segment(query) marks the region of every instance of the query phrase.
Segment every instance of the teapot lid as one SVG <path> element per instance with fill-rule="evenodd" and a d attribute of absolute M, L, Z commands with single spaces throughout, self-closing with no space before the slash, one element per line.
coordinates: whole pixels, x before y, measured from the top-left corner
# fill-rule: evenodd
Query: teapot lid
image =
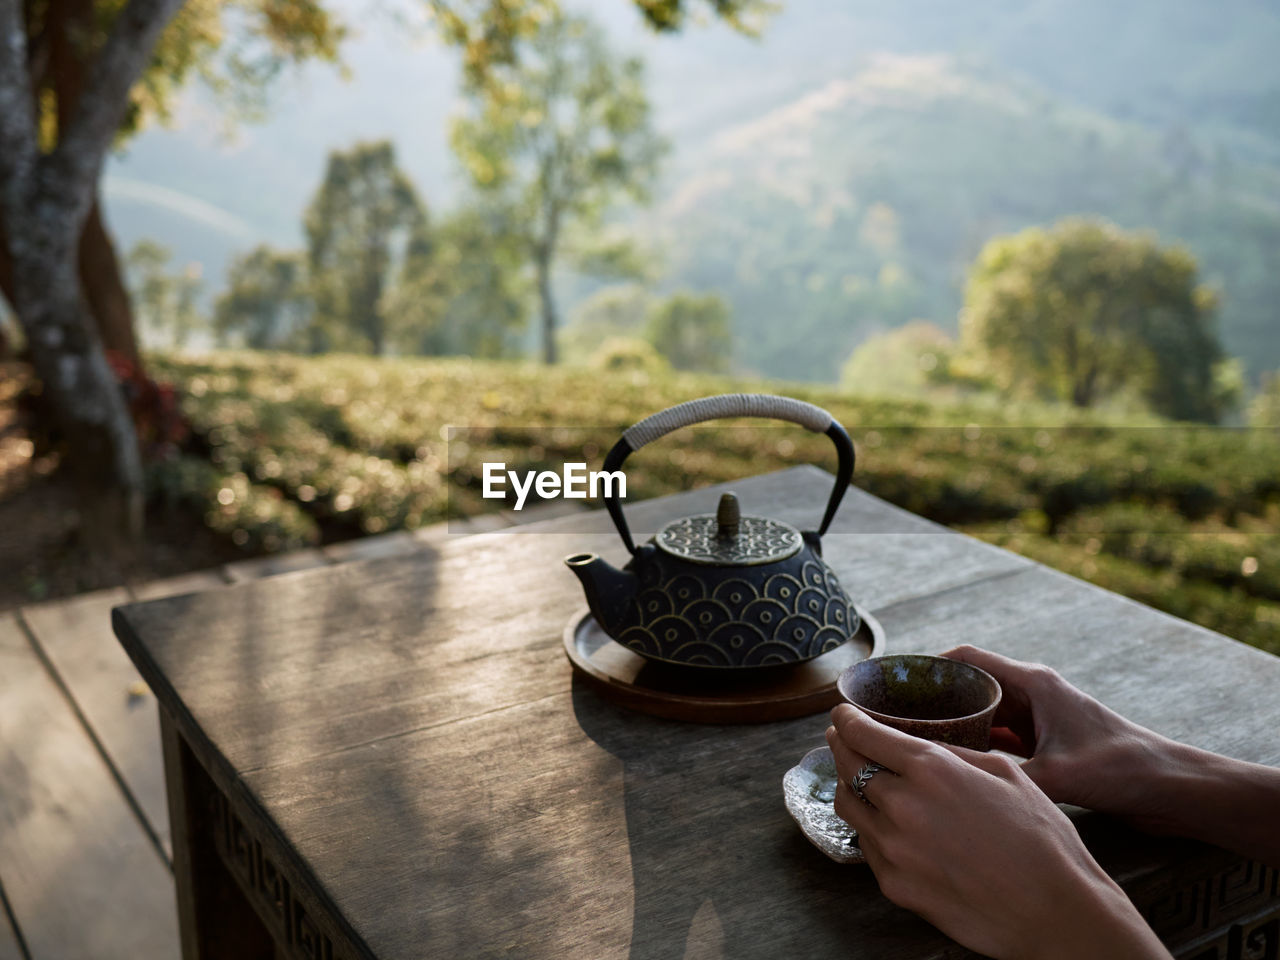
<path fill-rule="evenodd" d="M 655 537 L 655 544 L 666 553 L 697 564 L 717 566 L 751 566 L 772 563 L 794 556 L 803 546 L 803 537 L 797 529 L 783 522 L 765 518 L 740 516 L 737 497 L 731 492 L 722 496 L 717 513 L 691 516 L 674 521 L 663 527 Z"/>

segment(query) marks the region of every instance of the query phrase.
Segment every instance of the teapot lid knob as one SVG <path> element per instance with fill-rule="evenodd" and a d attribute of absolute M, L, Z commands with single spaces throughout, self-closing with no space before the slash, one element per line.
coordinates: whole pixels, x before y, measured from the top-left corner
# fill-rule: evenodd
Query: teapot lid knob
<path fill-rule="evenodd" d="M 736 495 L 732 492 L 725 492 L 719 502 L 716 517 L 718 528 L 717 534 L 718 538 L 729 539 L 736 538 L 739 532 L 740 512 L 739 504 Z"/>

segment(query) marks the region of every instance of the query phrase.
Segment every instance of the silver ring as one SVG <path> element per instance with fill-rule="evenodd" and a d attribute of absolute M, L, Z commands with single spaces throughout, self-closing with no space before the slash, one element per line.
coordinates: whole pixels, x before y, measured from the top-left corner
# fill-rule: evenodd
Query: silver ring
<path fill-rule="evenodd" d="M 868 762 L 859 769 L 851 783 L 853 793 L 865 804 L 872 805 L 863 792 L 875 774 L 886 769 L 880 764 Z"/>

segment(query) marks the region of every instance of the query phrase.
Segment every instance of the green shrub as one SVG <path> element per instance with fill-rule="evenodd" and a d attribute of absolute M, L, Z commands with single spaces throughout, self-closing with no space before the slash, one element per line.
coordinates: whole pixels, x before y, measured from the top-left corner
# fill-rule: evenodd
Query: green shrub
<path fill-rule="evenodd" d="M 637 368 L 591 369 L 473 361 L 467 358 L 387 360 L 332 355 L 314 358 L 256 353 L 225 353 L 197 359 L 153 357 L 155 374 L 184 386 L 184 410 L 208 449 L 208 460 L 190 458 L 162 467 L 156 481 L 162 493 L 204 513 L 211 527 L 253 549 L 283 549 L 314 541 L 331 525 L 373 532 L 426 524 L 496 508 L 481 496 L 482 462 L 504 459 L 512 469 L 556 469 L 568 459 L 598 464 L 624 428 L 660 408 L 709 393 L 768 390 L 824 405 L 849 429 L 858 451 L 855 484 L 908 510 L 1001 543 L 1154 606 L 1274 651 L 1280 631 L 1280 435 L 1270 431 L 1189 428 L 1168 424 L 1130 428 L 1074 411 L 840 396 L 834 389 Z M 798 427 L 747 421 L 678 431 L 632 456 L 627 463 L 629 496 L 637 500 L 806 463 L 835 469 L 830 441 Z"/>
<path fill-rule="evenodd" d="M 207 526 L 248 552 L 270 552 L 296 549 L 317 544 L 320 540 L 318 526 L 296 503 L 286 499 L 278 490 L 254 483 L 242 472 L 226 472 L 208 461 L 186 456 L 153 464 L 149 473 L 149 485 L 157 502 L 191 509 L 201 513 Z"/>
<path fill-rule="evenodd" d="M 671 369 L 671 363 L 651 342 L 640 338 L 626 338 L 614 337 L 605 340 L 590 358 L 590 366 L 607 373 L 641 372 L 653 375 L 667 374 Z"/>

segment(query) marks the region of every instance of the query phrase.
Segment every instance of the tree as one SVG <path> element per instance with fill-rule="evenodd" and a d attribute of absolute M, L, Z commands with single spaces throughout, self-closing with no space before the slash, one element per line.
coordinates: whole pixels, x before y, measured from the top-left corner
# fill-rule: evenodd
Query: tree
<path fill-rule="evenodd" d="M 1249 422 L 1251 426 L 1262 428 L 1280 428 L 1280 370 L 1263 375 L 1259 390 L 1249 406 Z"/>
<path fill-rule="evenodd" d="M 206 0 L 184 3 L 159 36 L 146 67 L 129 94 L 128 108 L 115 137 L 117 146 L 151 123 L 169 121 L 177 94 L 197 77 L 230 118 L 253 120 L 264 114 L 269 85 L 285 66 L 316 60 L 334 62 L 348 30 L 319 0 Z M 31 87 L 35 97 L 33 118 L 46 144 L 56 141 L 63 120 L 73 115 L 95 52 L 101 50 L 122 0 L 56 0 L 25 3 L 25 50 Z M 482 77 L 491 61 L 511 62 L 518 39 L 532 32 L 548 10 L 555 6 L 553 0 L 428 0 L 443 38 L 461 47 L 469 76 Z M 80 235 L 78 273 L 103 345 L 139 365 L 130 300 L 96 191 Z M 742 32 L 757 33 L 770 7 L 759 0 L 708 0 L 718 16 Z M 689 4 L 683 0 L 637 0 L 637 5 L 653 28 L 671 32 L 684 26 Z M 0 294 L 14 303 L 13 272 L 3 214 L 0 210 Z"/>
<path fill-rule="evenodd" d="M 94 232 L 98 182 L 104 156 L 116 138 L 130 134 L 149 117 L 163 118 L 176 90 L 195 72 L 222 92 L 255 91 L 286 62 L 316 56 L 334 58 L 342 32 L 318 0 L 233 0 L 191 4 L 175 19 L 182 0 L 34 0 L 0 0 L 0 288 L 16 313 L 51 410 L 66 434 L 87 510 L 99 531 L 115 528 L 136 533 L 141 530 L 142 472 L 135 430 L 104 352 L 103 342 L 137 354 L 116 258 L 104 254 L 105 229 Z M 550 0 L 428 0 L 441 19 L 445 38 L 464 47 L 469 71 L 481 75 L 489 59 L 513 48 L 514 24 L 531 23 Z M 732 21 L 754 6 L 752 0 L 712 0 L 722 16 Z M 658 0 L 648 17 L 671 14 L 672 27 L 680 25 L 682 0 Z M 108 320 L 96 278 L 113 277 L 115 320 Z M 97 255 L 82 249 L 86 232 L 96 237 Z M 224 30 L 224 13 L 244 29 Z M 220 60 L 224 37 L 238 38 Z"/>
<path fill-rule="evenodd" d="M 227 288 L 215 302 L 213 328 L 219 343 L 235 340 L 252 349 L 304 349 L 314 314 L 314 306 L 307 286 L 305 261 L 300 253 L 278 251 L 266 245 L 261 245 L 231 263 L 227 273 Z"/>
<path fill-rule="evenodd" d="M 841 386 L 855 393 L 870 396 L 891 395 L 918 395 L 926 392 L 946 369 L 955 344 L 941 328 L 924 321 L 913 321 L 900 327 L 871 336 L 853 351 L 842 369 Z"/>
<path fill-rule="evenodd" d="M 518 62 L 492 65 L 483 82 L 470 84 L 467 112 L 455 120 L 452 137 L 455 150 L 477 186 L 505 202 L 511 210 L 512 223 L 533 266 L 540 305 L 544 361 L 556 363 L 556 312 L 551 284 L 553 266 L 564 248 L 565 232 L 573 228 L 586 232 L 599 225 L 605 212 L 625 197 L 642 200 L 665 145 L 652 131 L 641 62 L 635 58 L 619 59 L 609 51 L 598 28 L 587 20 L 555 10 L 519 51 Z"/>
<path fill-rule="evenodd" d="M 347 152 L 335 151 L 330 154 L 324 180 L 306 213 L 307 263 L 316 314 L 312 325 L 316 351 L 351 345 L 380 356 L 388 349 L 390 334 L 384 296 L 400 277 L 422 272 L 431 253 L 425 210 L 410 181 L 397 166 L 390 141 L 358 144 Z"/>
<path fill-rule="evenodd" d="M 1181 419 L 1214 421 L 1221 415 L 1223 399 L 1214 376 L 1223 355 L 1214 324 L 1216 299 L 1210 290 L 1196 283 L 1197 265 L 1191 254 L 1179 247 L 1161 247 L 1149 233 L 1128 233 L 1101 221 L 1068 219 L 1047 230 L 1038 228 L 988 242 L 970 272 L 961 324 L 962 345 L 980 359 L 1000 388 L 1041 393 L 1085 408 L 1127 390 L 1139 395 L 1155 412 Z"/>
<path fill-rule="evenodd" d="M 204 324 L 197 304 L 203 284 L 199 264 L 190 263 L 176 273 L 168 270 L 171 253 L 169 249 L 149 240 L 142 240 L 129 253 L 127 262 L 133 283 L 131 293 L 141 330 L 154 342 L 161 342 L 178 349 L 185 347 L 190 334 Z"/>
<path fill-rule="evenodd" d="M 32 83 L 26 33 L 16 0 L 0 0 L 0 195 L 11 267 L 12 303 L 27 336 L 31 357 L 51 406 L 73 450 L 80 488 L 96 522 L 93 537 L 110 543 L 114 531 L 137 535 L 141 528 L 143 481 L 140 455 L 132 421 L 103 349 L 79 281 L 77 257 L 79 238 L 92 205 L 103 158 L 126 113 L 130 89 L 144 69 L 160 31 L 179 6 L 180 0 L 130 0 L 113 21 L 110 33 L 88 71 L 84 87 L 68 120 L 59 122 L 57 142 L 50 150 L 42 149 L 36 111 L 38 88 Z"/>
<path fill-rule="evenodd" d="M 540 31 L 548 21 L 559 13 L 558 0 L 427 0 L 428 8 L 436 19 L 441 37 L 462 51 L 464 76 L 473 87 L 482 87 L 492 82 L 494 66 L 511 66 L 520 59 L 519 46 Z M 706 0 L 706 5 L 722 20 L 744 35 L 758 36 L 767 18 L 778 8 L 772 0 Z M 689 9 L 695 5 L 691 0 L 632 0 L 652 30 L 662 33 L 676 32 L 685 26 Z"/>
<path fill-rule="evenodd" d="M 406 351 L 432 355 L 460 354 L 493 358 L 508 356 L 517 349 L 517 336 L 527 319 L 528 285 L 523 269 L 524 259 L 518 240 L 509 227 L 506 208 L 483 201 L 466 205 L 443 221 L 433 233 L 433 255 L 429 263 L 420 263 L 392 291 L 386 305 Z"/>
<path fill-rule="evenodd" d="M 301 0 L 285 8 L 271 0 L 234 0 L 230 2 L 185 3 L 159 35 L 144 70 L 130 90 L 123 117 L 114 135 L 118 146 L 149 123 L 168 120 L 176 93 L 194 76 L 199 76 L 227 109 L 237 116 L 253 116 L 261 112 L 265 88 L 282 66 L 314 58 L 333 60 L 344 31 L 316 0 Z M 39 142 L 46 150 L 61 138 L 86 89 L 89 65 L 106 44 L 107 34 L 123 4 L 117 0 L 51 0 L 24 4 L 25 56 L 33 103 L 30 119 Z M 119 263 L 104 220 L 96 187 L 78 242 L 78 275 L 102 343 L 136 367 L 140 366 L 131 307 Z M 13 303 L 13 272 L 6 239 L 7 221 L 0 211 L 0 291 Z"/>
<path fill-rule="evenodd" d="M 635 337 L 610 337 L 602 342 L 588 358 L 587 365 L 611 374 L 623 373 L 640 374 L 646 377 L 664 376 L 670 372 L 671 365 L 667 358 L 657 351 L 648 340 Z"/>
<path fill-rule="evenodd" d="M 97 216 L 97 187 L 105 154 L 122 131 L 127 133 L 166 102 L 166 81 L 184 72 L 165 52 L 194 50 L 189 36 L 175 46 L 156 45 L 182 0 L 133 0 L 96 4 L 89 0 L 20 4 L 15 0 L 0 0 L 0 250 L 0 283 L 23 328 L 34 366 L 51 410 L 67 440 L 85 509 L 89 540 L 106 545 L 141 533 L 143 476 L 135 427 L 103 348 L 104 341 L 136 361 L 137 352 L 119 268 Z M 292 16 L 281 17 L 278 5 L 262 0 L 260 8 L 266 22 L 300 23 L 299 11 L 316 8 L 304 1 Z M 108 274 L 112 288 L 104 293 L 97 281 Z M 278 48 L 266 57 L 278 61 Z"/>
<path fill-rule="evenodd" d="M 728 306 L 718 294 L 696 294 L 681 290 L 657 304 L 650 311 L 646 324 L 645 337 L 677 370 L 697 370 L 709 372 L 724 372 L 729 369 L 732 350 Z"/>
<path fill-rule="evenodd" d="M 621 339 L 638 339 L 643 337 L 646 319 L 653 306 L 654 297 L 644 286 L 633 283 L 606 286 L 597 291 L 577 306 L 559 336 L 559 344 L 566 359 L 571 362 L 581 363 L 591 359 L 597 350 L 607 341 Z"/>

